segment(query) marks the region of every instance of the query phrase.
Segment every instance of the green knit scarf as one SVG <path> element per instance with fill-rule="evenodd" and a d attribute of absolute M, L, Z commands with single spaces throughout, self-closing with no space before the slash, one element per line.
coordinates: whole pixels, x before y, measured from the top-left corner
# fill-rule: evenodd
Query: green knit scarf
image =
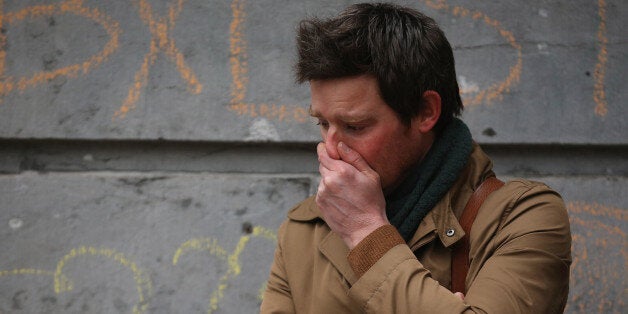
<path fill-rule="evenodd" d="M 396 190 L 386 197 L 387 216 L 391 224 L 397 228 L 407 243 L 411 239 L 423 218 L 442 198 L 455 182 L 468 161 L 472 148 L 472 139 L 469 129 L 460 119 L 454 118 L 443 130 L 435 140 L 425 157 L 417 166 L 410 170 L 407 177 Z"/>

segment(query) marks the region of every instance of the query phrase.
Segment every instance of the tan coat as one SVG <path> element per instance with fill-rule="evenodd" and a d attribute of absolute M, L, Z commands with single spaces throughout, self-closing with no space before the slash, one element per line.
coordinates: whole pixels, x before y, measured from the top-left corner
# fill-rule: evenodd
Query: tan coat
<path fill-rule="evenodd" d="M 571 239 L 567 214 L 560 196 L 543 184 L 522 180 L 513 180 L 489 196 L 480 209 L 471 231 L 470 267 L 466 282 L 467 292 L 464 302 L 450 292 L 450 248 L 465 234 L 457 219 L 472 193 L 485 177 L 492 174 L 490 161 L 477 145 L 464 172 L 446 195 L 424 219 L 409 244 L 398 245 L 389 250 L 359 278 L 347 259 L 348 249 L 344 243 L 322 220 L 313 198 L 307 199 L 289 212 L 288 218 L 279 229 L 278 244 L 260 313 L 470 313 L 558 313 L 563 311 L 568 293 Z"/>

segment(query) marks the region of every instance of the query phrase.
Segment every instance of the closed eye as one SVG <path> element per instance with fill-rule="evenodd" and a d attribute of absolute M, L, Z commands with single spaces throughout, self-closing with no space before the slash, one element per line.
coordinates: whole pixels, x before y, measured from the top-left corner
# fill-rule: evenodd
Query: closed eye
<path fill-rule="evenodd" d="M 351 131 L 360 131 L 364 129 L 365 128 L 364 126 L 356 125 L 346 125 L 346 128 Z"/>
<path fill-rule="evenodd" d="M 323 128 L 327 129 L 329 127 L 329 123 L 326 121 L 319 119 L 318 119 L 316 123 L 316 125 L 321 126 Z"/>

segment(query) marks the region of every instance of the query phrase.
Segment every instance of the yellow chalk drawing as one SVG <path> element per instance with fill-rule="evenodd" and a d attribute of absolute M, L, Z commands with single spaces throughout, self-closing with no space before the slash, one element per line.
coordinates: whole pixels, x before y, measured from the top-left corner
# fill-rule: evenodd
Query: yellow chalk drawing
<path fill-rule="evenodd" d="M 503 93 L 508 92 L 513 85 L 519 82 L 522 69 L 522 47 L 515 39 L 513 33 L 503 28 L 500 22 L 479 11 L 470 10 L 460 6 L 452 6 L 447 4 L 445 0 L 439 0 L 435 1 L 427 0 L 422 1 L 429 7 L 434 9 L 448 11 L 453 15 L 459 17 L 469 17 L 475 20 L 481 20 L 486 24 L 496 29 L 498 32 L 516 52 L 517 60 L 515 64 L 510 67 L 509 74 L 503 81 L 493 84 L 487 88 L 479 91 L 473 96 L 468 96 L 464 97 L 467 94 L 472 94 L 472 91 L 461 90 L 461 94 L 463 95 L 465 106 L 476 105 L 484 103 L 490 105 L 494 100 L 501 99 Z"/>
<path fill-rule="evenodd" d="M 261 301 L 263 300 L 263 296 L 267 286 L 265 282 L 258 290 L 258 300 Z"/>
<path fill-rule="evenodd" d="M 626 231 L 622 229 L 628 219 L 628 210 L 592 203 L 575 202 L 567 204 L 572 230 L 572 251 L 573 261 L 571 269 L 571 283 L 572 287 L 566 312 L 576 311 L 582 313 L 588 313 L 592 312 L 605 313 L 624 306 L 624 299 L 611 293 L 614 291 L 620 293 L 626 289 L 626 281 L 621 279 L 626 277 L 626 269 L 628 269 L 628 239 Z M 583 291 L 581 287 L 598 287 Z M 583 298 L 583 294 L 587 294 L 588 298 Z"/>
<path fill-rule="evenodd" d="M 567 204 L 572 229 L 573 247 L 572 251 L 573 259 L 571 270 L 571 279 L 572 289 L 566 312 L 575 311 L 585 313 L 594 312 L 605 313 L 624 306 L 624 300 L 611 294 L 625 292 L 625 272 L 628 267 L 628 241 L 625 223 L 628 219 L 628 210 L 594 203 L 573 202 Z M 24 268 L 9 270 L 0 270 L 0 280 L 9 276 L 44 276 L 52 279 L 55 293 L 59 294 L 73 289 L 73 282 L 62 273 L 71 261 L 78 258 L 104 258 L 114 261 L 132 272 L 139 298 L 133 309 L 134 314 L 146 312 L 149 298 L 153 295 L 152 283 L 146 272 L 122 254 L 111 249 L 82 246 L 71 250 L 57 264 L 55 271 Z M 185 255 L 191 252 L 207 252 L 229 267 L 227 271 L 219 280 L 217 288 L 210 295 L 208 314 L 217 310 L 230 281 L 242 273 L 241 255 L 252 238 L 262 238 L 276 243 L 277 237 L 274 231 L 256 225 L 250 235 L 241 236 L 232 253 L 227 252 L 215 238 L 198 238 L 189 240 L 180 245 L 173 256 L 173 266 L 177 266 Z M 264 284 L 258 290 L 258 297 L 261 301 L 264 289 Z M 575 290 L 574 287 L 585 287 L 585 291 Z M 586 287 L 599 287 L 594 289 Z"/>
<path fill-rule="evenodd" d="M 184 0 L 175 0 L 174 4 L 169 2 L 169 8 L 167 16 L 155 19 L 152 8 L 147 0 L 134 0 L 138 7 L 141 20 L 148 25 L 151 36 L 149 52 L 145 56 L 141 66 L 134 76 L 134 82 L 129 89 L 128 95 L 121 106 L 114 114 L 114 118 L 124 118 L 128 112 L 135 108 L 135 105 L 139 99 L 142 89 L 147 85 L 150 67 L 154 64 L 160 51 L 163 51 L 168 58 L 174 63 L 182 78 L 187 83 L 188 91 L 194 94 L 201 94 L 202 87 L 193 71 L 186 63 L 183 55 L 176 46 L 175 41 L 170 35 L 171 30 L 175 28 L 175 22 L 182 10 Z"/>
<path fill-rule="evenodd" d="M 15 270 L 5 271 L 0 271 L 0 277 L 14 275 L 39 275 L 50 276 L 54 276 L 54 272 L 45 270 L 33 269 L 13 269 Z"/>
<path fill-rule="evenodd" d="M 22 21 L 28 18 L 35 18 L 43 16 L 51 16 L 65 14 L 72 14 L 91 19 L 102 26 L 110 38 L 101 51 L 81 63 L 74 64 L 51 71 L 44 71 L 36 73 L 30 77 L 21 77 L 5 76 L 6 48 L 7 39 L 5 34 L 0 34 L 0 98 L 5 96 L 16 89 L 21 92 L 27 89 L 46 82 L 60 76 L 64 76 L 70 78 L 75 78 L 82 74 L 85 75 L 105 61 L 109 55 L 118 49 L 118 40 L 120 32 L 118 23 L 96 9 L 83 6 L 83 0 L 68 0 L 56 4 L 44 5 L 30 6 L 16 12 L 6 13 L 3 12 L 3 0 L 0 0 L 0 27 Z"/>
<path fill-rule="evenodd" d="M 105 257 L 115 261 L 121 265 L 131 270 L 136 284 L 136 289 L 139 296 L 139 301 L 133 308 L 133 313 L 144 313 L 148 307 L 148 297 L 152 295 L 152 283 L 149 277 L 133 262 L 127 259 L 123 254 L 110 249 L 87 247 L 82 246 L 76 249 L 73 249 L 58 262 L 54 277 L 54 289 L 57 294 L 73 290 L 73 283 L 63 275 L 63 269 L 69 261 L 81 256 L 96 256 Z"/>
<path fill-rule="evenodd" d="M 257 104 L 245 102 L 246 95 L 249 81 L 248 74 L 248 67 L 247 42 L 245 36 L 245 26 L 246 14 L 244 8 L 245 4 L 245 0 L 233 0 L 231 4 L 232 16 L 232 20 L 230 26 L 230 63 L 232 76 L 230 110 L 241 116 L 260 117 L 280 121 L 295 121 L 301 123 L 307 122 L 309 115 L 305 106 L 284 104 L 268 103 Z"/>
<path fill-rule="evenodd" d="M 208 313 L 212 313 L 218 309 L 218 305 L 224 296 L 224 292 L 228 286 L 228 281 L 233 278 L 237 277 L 241 272 L 241 264 L 239 259 L 242 252 L 251 238 L 251 236 L 264 238 L 276 242 L 276 236 L 274 232 L 259 226 L 254 227 L 251 235 L 242 236 L 239 240 L 233 252 L 229 255 L 223 248 L 218 245 L 217 240 L 209 238 L 197 239 L 192 239 L 184 243 L 178 248 L 173 257 L 173 266 L 177 265 L 181 256 L 188 251 L 209 251 L 210 254 L 216 256 L 222 261 L 227 263 L 228 267 L 228 271 L 219 280 L 218 287 L 211 295 L 208 309 Z"/>
<path fill-rule="evenodd" d="M 607 48 L 608 40 L 606 36 L 606 0 L 598 0 L 598 14 L 600 18 L 600 23 L 598 29 L 597 35 L 599 50 L 597 58 L 597 63 L 594 72 L 594 100 L 596 104 L 595 113 L 599 116 L 605 116 L 607 113 L 607 104 L 604 84 L 606 68 L 606 64 L 608 59 L 607 52 Z"/>
<path fill-rule="evenodd" d="M 56 294 L 67 292 L 73 290 L 73 283 L 62 271 L 70 261 L 79 257 L 104 257 L 114 261 L 132 271 L 139 298 L 138 302 L 133 308 L 133 313 L 137 314 L 146 312 L 148 305 L 148 298 L 153 294 L 152 282 L 145 272 L 140 269 L 135 263 L 126 258 L 123 254 L 110 249 L 102 248 L 97 248 L 81 246 L 80 248 L 73 249 L 60 260 L 57 264 L 56 271 L 52 271 L 36 269 L 16 269 L 8 271 L 0 271 L 0 277 L 14 275 L 32 275 L 53 277 L 54 283 L 54 290 Z"/>
<path fill-rule="evenodd" d="M 106 258 L 115 262 L 131 271 L 135 282 L 139 301 L 133 306 L 133 313 L 144 313 L 148 310 L 149 299 L 153 294 L 152 282 L 147 273 L 121 253 L 111 249 L 81 246 L 70 250 L 70 252 L 61 258 L 54 271 L 24 268 L 9 270 L 0 270 L 0 278 L 9 276 L 22 275 L 30 275 L 52 277 L 54 284 L 54 290 L 56 294 L 72 291 L 74 287 L 73 283 L 63 272 L 64 268 L 72 261 L 78 258 L 90 258 L 97 257 Z M 220 278 L 217 290 L 212 293 L 209 305 L 208 313 L 215 311 L 218 307 L 219 302 L 223 299 L 229 280 L 238 276 L 241 272 L 240 256 L 246 247 L 251 237 L 260 238 L 276 242 L 277 238 L 275 232 L 257 225 L 252 229 L 252 233 L 241 237 L 238 242 L 234 251 L 230 254 L 219 245 L 217 240 L 209 238 L 191 239 L 179 246 L 173 257 L 173 266 L 177 265 L 181 257 L 191 251 L 206 251 L 228 265 L 228 271 Z M 257 291 L 261 300 L 265 284 Z"/>

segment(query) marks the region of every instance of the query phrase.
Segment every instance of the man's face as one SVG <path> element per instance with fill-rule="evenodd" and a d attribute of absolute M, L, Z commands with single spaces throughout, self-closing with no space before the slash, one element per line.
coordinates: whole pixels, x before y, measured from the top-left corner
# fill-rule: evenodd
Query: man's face
<path fill-rule="evenodd" d="M 370 166 L 374 170 L 379 174 L 384 192 L 389 194 L 403 179 L 408 169 L 421 160 L 431 145 L 432 139 L 431 134 L 423 134 L 419 131 L 414 118 L 409 126 L 402 123 L 398 116 L 384 101 L 380 96 L 377 80 L 372 76 L 366 75 L 335 79 L 317 80 L 310 81 L 311 97 L 310 114 L 319 121 L 322 138 L 329 156 L 335 159 L 340 159 L 337 149 L 338 142 L 343 142 L 362 156 Z"/>

